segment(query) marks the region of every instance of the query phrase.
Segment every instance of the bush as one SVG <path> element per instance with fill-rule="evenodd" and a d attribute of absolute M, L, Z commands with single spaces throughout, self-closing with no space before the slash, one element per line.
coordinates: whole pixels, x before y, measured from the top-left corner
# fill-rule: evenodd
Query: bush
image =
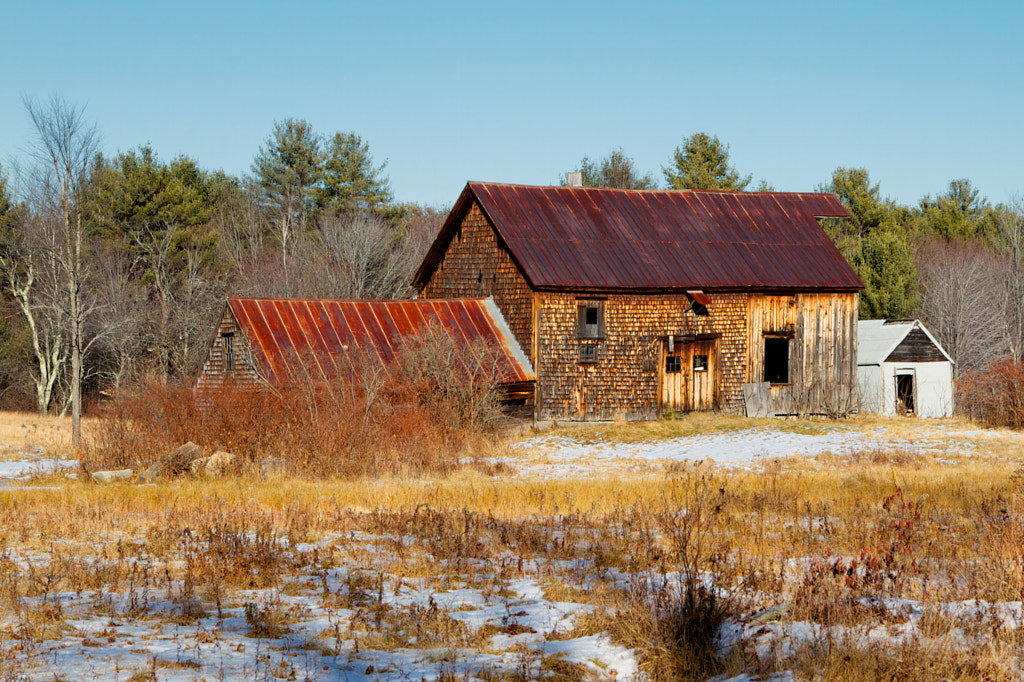
<path fill-rule="evenodd" d="M 234 381 L 198 393 L 189 387 L 150 380 L 119 394 L 102 409 L 100 422 L 81 459 L 86 469 L 144 468 L 189 440 L 209 453 L 222 448 L 256 464 L 272 458 L 277 468 L 308 476 L 350 476 L 449 471 L 460 464 L 459 454 L 495 424 L 500 413 L 486 349 L 446 346 L 445 335 L 431 334 L 405 343 L 388 376 L 377 364 L 357 357 L 346 379 L 318 377 L 312 359 L 292 358 L 294 385 L 281 389 Z"/>
<path fill-rule="evenodd" d="M 988 426 L 1018 429 L 1024 428 L 1024 363 L 1007 359 L 993 363 L 985 370 L 968 373 L 957 382 L 957 401 L 959 411 L 972 419 Z"/>

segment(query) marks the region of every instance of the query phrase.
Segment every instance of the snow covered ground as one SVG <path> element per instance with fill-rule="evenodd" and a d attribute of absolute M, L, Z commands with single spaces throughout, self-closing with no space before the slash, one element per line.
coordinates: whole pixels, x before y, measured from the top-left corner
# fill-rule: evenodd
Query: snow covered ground
<path fill-rule="evenodd" d="M 59 537 L 38 545 L 0 546 L 0 595 L 12 579 L 32 586 L 28 592 L 0 602 L 0 679 L 125 680 L 405 680 L 534 679 L 568 669 L 576 679 L 629 680 L 638 678 L 638 653 L 613 643 L 607 632 L 573 632 L 577 624 L 598 606 L 563 600 L 551 587 L 552 575 L 576 588 L 599 568 L 571 561 L 496 555 L 484 561 L 461 557 L 454 562 L 430 552 L 407 563 L 414 539 L 396 533 L 329 535 L 300 545 L 278 537 L 291 569 L 271 587 L 226 589 L 221 597 L 214 583 L 175 577 L 191 572 L 186 544 L 171 557 L 156 555 L 127 529 L 122 537 L 95 538 L 96 545 L 118 548 L 72 561 Z M 631 443 L 553 433 L 519 441 L 509 462 L 520 475 L 540 477 L 588 476 L 660 466 L 666 462 L 705 461 L 756 470 L 773 458 L 845 455 L 884 449 L 934 455 L 953 462 L 974 452 L 993 433 L 922 422 L 920 428 L 901 428 L 901 437 L 888 437 L 885 429 L 828 425 L 806 429 L 758 427 Z M 726 624 L 719 639 L 723 652 L 744 645 L 764 660 L 786 655 L 804 643 L 848 637 L 894 645 L 914 639 L 927 640 L 922 624 L 929 609 L 965 623 L 987 623 L 1003 632 L 1020 630 L 1024 621 L 1021 602 L 983 603 L 974 600 L 927 604 L 910 600 L 884 600 L 874 606 L 893 615 L 885 622 L 853 629 L 788 619 L 758 623 L 751 612 Z M 0 485 L 20 486 L 34 475 L 76 465 L 37 457 L 0 463 Z M 105 583 L 69 590 L 67 574 L 75 570 L 107 576 Z M 986 646 L 975 631 L 954 626 L 946 635 L 962 647 Z M 791 671 L 766 676 L 721 676 L 718 682 L 786 681 L 796 679 Z M 999 433 L 998 438 L 1024 446 L 1021 434 Z M 243 547 L 252 538 L 237 537 Z"/>
<path fill-rule="evenodd" d="M 1004 439 L 1024 444 L 1024 434 L 984 431 L 922 421 L 917 426 L 911 424 L 900 429 L 910 434 L 899 437 L 889 436 L 885 427 L 862 428 L 830 424 L 803 429 L 766 427 L 725 430 L 665 439 L 628 443 L 585 437 L 548 434 L 522 440 L 514 445 L 515 456 L 507 461 L 522 472 L 540 477 L 590 476 L 594 468 L 628 471 L 644 470 L 654 464 L 709 461 L 725 466 L 758 470 L 767 462 L 778 458 L 799 457 L 811 458 L 825 454 L 844 456 L 866 451 L 897 450 L 913 454 L 928 454 L 955 459 L 975 453 L 978 439 L 991 438 L 993 433 Z"/>

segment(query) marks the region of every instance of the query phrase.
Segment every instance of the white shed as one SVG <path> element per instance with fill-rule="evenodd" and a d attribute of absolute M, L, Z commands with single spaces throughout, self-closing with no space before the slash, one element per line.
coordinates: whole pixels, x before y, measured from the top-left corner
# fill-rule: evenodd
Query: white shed
<path fill-rule="evenodd" d="M 886 415 L 907 414 L 928 418 L 951 417 L 953 412 L 953 361 L 926 328 L 918 320 L 861 320 L 858 324 L 858 384 L 861 411 Z"/>

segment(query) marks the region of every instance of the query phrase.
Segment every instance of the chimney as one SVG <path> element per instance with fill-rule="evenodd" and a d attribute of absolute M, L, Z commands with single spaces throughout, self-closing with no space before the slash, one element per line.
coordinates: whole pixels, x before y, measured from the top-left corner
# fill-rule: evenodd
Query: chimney
<path fill-rule="evenodd" d="M 574 188 L 578 188 L 583 186 L 582 181 L 582 172 L 571 172 L 566 174 L 566 183 L 568 187 Z"/>

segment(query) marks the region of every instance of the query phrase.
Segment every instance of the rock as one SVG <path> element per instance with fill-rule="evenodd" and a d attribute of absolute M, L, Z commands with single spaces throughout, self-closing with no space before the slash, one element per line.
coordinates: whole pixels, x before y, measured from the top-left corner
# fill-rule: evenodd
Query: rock
<path fill-rule="evenodd" d="M 138 475 L 138 483 L 149 483 L 154 482 L 164 475 L 164 467 L 161 461 L 157 461 Z"/>
<path fill-rule="evenodd" d="M 238 467 L 239 461 L 238 456 L 232 453 L 224 451 L 216 451 L 213 455 L 209 457 L 205 465 L 205 475 L 213 477 L 223 477 Z"/>
<path fill-rule="evenodd" d="M 101 484 L 106 484 L 114 482 L 127 480 L 131 478 L 133 471 L 129 469 L 120 470 L 98 471 L 92 473 L 92 477 L 95 482 Z"/>
<path fill-rule="evenodd" d="M 235 454 L 224 451 L 217 451 L 213 455 L 196 459 L 191 462 L 189 466 L 190 473 L 195 476 L 222 477 L 226 475 L 238 467 L 238 458 Z"/>
<path fill-rule="evenodd" d="M 192 461 L 203 457 L 202 449 L 197 445 L 191 442 L 180 446 L 160 460 L 164 467 L 164 475 L 171 476 L 177 476 L 189 471 Z"/>
<path fill-rule="evenodd" d="M 211 457 L 202 457 L 192 461 L 189 466 L 189 471 L 192 476 L 199 477 L 205 475 L 207 463 L 210 461 Z"/>
<path fill-rule="evenodd" d="M 751 622 L 762 624 L 778 620 L 792 613 L 793 607 L 791 603 L 784 603 L 772 607 L 758 613 L 751 617 Z"/>
<path fill-rule="evenodd" d="M 163 477 L 176 477 L 182 474 L 190 472 L 191 463 L 195 460 L 202 458 L 202 451 L 200 447 L 192 442 L 188 442 L 172 451 L 152 465 L 139 475 L 139 483 L 146 483 L 151 482 Z"/>

